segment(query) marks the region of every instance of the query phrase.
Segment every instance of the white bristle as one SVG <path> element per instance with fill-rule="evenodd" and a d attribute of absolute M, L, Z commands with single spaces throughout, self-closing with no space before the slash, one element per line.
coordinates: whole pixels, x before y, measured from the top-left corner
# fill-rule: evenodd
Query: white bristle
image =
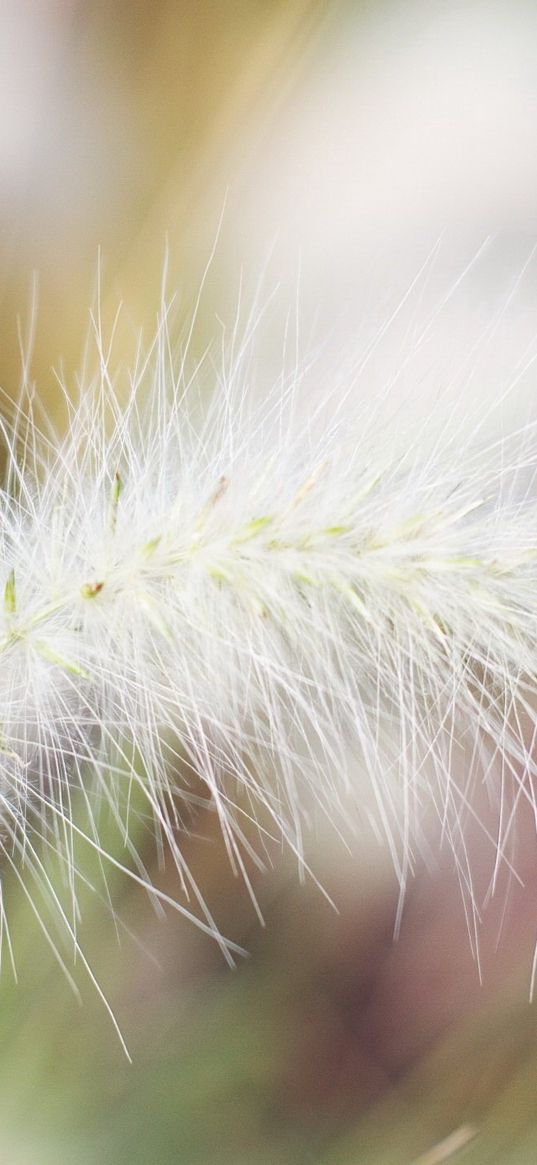
<path fill-rule="evenodd" d="M 535 675 L 537 668 L 537 505 L 532 495 L 537 459 L 532 427 L 481 448 L 460 430 L 442 440 L 425 441 L 422 429 L 401 441 L 397 419 L 383 427 L 381 409 L 360 415 L 346 392 L 323 390 L 321 406 L 309 404 L 292 376 L 256 405 L 241 362 L 221 376 L 206 402 L 197 376 L 189 380 L 184 357 L 175 361 L 164 311 L 148 357 L 138 360 L 122 405 L 99 336 L 100 368 L 93 382 L 83 384 L 63 438 L 40 436 L 32 415 L 19 409 L 11 429 L 4 425 L 9 465 L 0 507 L 0 783 L 4 849 L 10 861 L 46 878 L 38 838 L 59 851 L 76 895 L 72 844 L 81 827 L 71 809 L 75 793 L 87 803 L 87 841 L 106 860 L 100 821 L 104 803 L 124 830 L 130 875 L 144 883 L 146 875 L 128 835 L 132 787 L 179 871 L 185 893 L 197 895 L 180 849 L 183 812 L 202 782 L 221 823 L 231 859 L 241 871 L 251 846 L 250 818 L 303 855 L 303 835 L 318 807 L 340 828 L 360 808 L 370 817 L 372 799 L 403 889 L 414 866 L 422 821 L 434 807 L 446 843 L 451 845 L 465 894 L 472 894 L 464 840 L 474 789 L 485 782 L 498 802 L 493 869 L 510 862 L 514 809 L 523 798 L 534 806 Z M 202 926 L 218 934 L 209 911 L 200 899 L 193 910 Z"/>

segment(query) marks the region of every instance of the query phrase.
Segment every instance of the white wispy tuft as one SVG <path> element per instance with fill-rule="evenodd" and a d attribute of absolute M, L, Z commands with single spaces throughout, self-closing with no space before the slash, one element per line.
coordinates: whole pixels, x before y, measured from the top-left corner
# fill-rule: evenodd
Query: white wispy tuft
<path fill-rule="evenodd" d="M 229 951 L 190 875 L 180 847 L 184 820 L 202 788 L 220 820 L 231 860 L 247 879 L 252 850 L 251 820 L 259 824 L 259 852 L 269 834 L 284 838 L 301 859 L 304 833 L 319 808 L 342 828 L 354 803 L 382 826 L 403 891 L 420 849 L 420 825 L 433 807 L 454 856 L 464 893 L 472 903 L 472 877 L 464 830 L 475 814 L 473 790 L 486 783 L 497 806 L 493 882 L 503 864 L 510 867 L 516 805 L 525 800 L 534 808 L 537 641 L 537 527 L 535 434 L 531 426 L 482 448 L 459 431 L 441 441 L 425 442 L 420 431 L 401 443 L 382 423 L 382 408 L 358 417 L 349 392 L 325 393 L 319 407 L 299 399 L 297 375 L 282 380 L 264 403 L 254 403 L 244 350 L 220 370 L 206 399 L 199 385 L 210 369 L 191 374 L 172 348 L 165 310 L 149 352 L 137 357 L 121 405 L 110 360 L 97 327 L 98 374 L 84 381 L 74 404 L 65 392 L 69 421 L 64 437 L 40 433 L 30 409 L 16 408 L 13 424 L 2 423 L 9 461 L 0 504 L 0 778 L 2 849 L 29 896 L 27 874 L 52 898 L 76 941 L 76 840 L 83 829 L 71 807 L 74 797 L 86 804 L 86 841 L 102 858 L 144 883 L 148 878 L 131 834 L 132 815 L 148 815 L 160 844 L 176 863 L 187 899 L 176 902 Z M 50 846 L 60 854 L 74 907 L 69 914 L 48 877 L 45 856 Z M 124 837 L 125 861 L 107 850 L 101 824 L 106 806 Z"/>

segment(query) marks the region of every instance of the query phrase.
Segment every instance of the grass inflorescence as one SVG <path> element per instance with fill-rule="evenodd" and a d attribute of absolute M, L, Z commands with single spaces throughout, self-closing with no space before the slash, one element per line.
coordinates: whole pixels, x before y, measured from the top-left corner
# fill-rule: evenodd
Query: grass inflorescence
<path fill-rule="evenodd" d="M 103 863 L 119 865 L 157 897 L 131 835 L 133 804 L 151 821 L 160 847 L 177 865 L 182 888 L 175 905 L 216 936 L 229 953 L 183 859 L 181 838 L 191 805 L 201 798 L 217 812 L 232 864 L 245 876 L 275 835 L 304 859 L 304 835 L 319 809 L 341 828 L 360 811 L 382 828 L 403 891 L 420 852 L 422 823 L 433 808 L 445 843 L 451 847 L 465 896 L 473 903 L 472 874 L 465 842 L 465 824 L 475 816 L 474 791 L 485 785 L 497 806 L 492 885 L 503 865 L 510 868 L 517 804 L 534 806 L 535 677 L 537 666 L 537 512 L 532 427 L 481 448 L 461 434 L 427 442 L 421 431 L 398 443 L 379 422 L 379 410 L 359 415 L 345 390 L 327 394 L 319 407 L 302 398 L 296 373 L 259 404 L 249 389 L 250 365 L 240 361 L 203 396 L 203 370 L 189 376 L 184 356 L 176 360 L 164 310 L 151 349 L 135 361 L 122 402 L 98 332 L 98 371 L 85 380 L 75 400 L 64 390 L 69 422 L 63 435 L 40 431 L 30 408 L 16 407 L 13 424 L 3 423 L 8 462 L 1 503 L 0 646 L 0 781 L 4 860 L 33 877 L 64 913 L 76 942 L 76 797 L 84 803 L 89 823 L 83 835 Z M 70 917 L 48 879 L 42 846 L 59 853 L 72 903 Z M 106 850 L 99 830 L 104 805 L 123 836 L 124 861 Z M 258 826 L 258 847 L 253 846 L 251 822 Z"/>

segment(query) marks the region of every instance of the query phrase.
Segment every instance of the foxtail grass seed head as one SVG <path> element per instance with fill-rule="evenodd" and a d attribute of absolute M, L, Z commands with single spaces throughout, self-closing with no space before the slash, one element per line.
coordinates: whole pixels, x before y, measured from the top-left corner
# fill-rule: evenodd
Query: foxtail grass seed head
<path fill-rule="evenodd" d="M 487 784 L 498 804 L 493 876 L 510 860 L 516 806 L 534 801 L 537 645 L 537 528 L 535 431 L 530 427 L 481 447 L 464 433 L 427 443 L 418 431 L 399 444 L 382 422 L 381 408 L 358 415 L 349 392 L 325 390 L 321 406 L 300 400 L 299 374 L 293 374 L 259 405 L 250 392 L 248 365 L 239 358 L 204 398 L 199 383 L 211 370 L 188 373 L 185 358 L 175 359 L 164 311 L 151 348 L 135 362 L 122 403 L 102 339 L 96 334 L 100 365 L 93 380 L 86 379 L 74 403 L 65 391 L 69 420 L 64 436 L 40 431 L 32 411 L 17 406 L 12 424 L 1 422 L 9 462 L 0 504 L 0 791 L 3 856 L 28 890 L 28 877 L 52 900 L 76 941 L 76 841 L 81 832 L 104 865 L 120 866 L 158 898 L 172 901 L 150 884 L 131 832 L 133 806 L 151 821 L 160 844 L 177 865 L 182 887 L 175 906 L 216 937 L 230 958 L 233 946 L 221 938 L 187 868 L 181 845 L 184 811 L 202 788 L 220 823 L 231 860 L 246 878 L 252 851 L 252 821 L 259 824 L 259 853 L 270 834 L 284 839 L 301 860 L 305 833 L 319 808 L 340 828 L 361 808 L 381 826 L 403 891 L 415 865 L 423 821 L 433 808 L 445 843 L 451 847 L 465 895 L 473 893 L 464 835 L 475 789 Z M 47 875 L 46 850 L 58 852 L 74 904 L 69 915 Z M 124 859 L 106 846 L 101 825 L 106 807 L 124 837 Z M 83 802 L 89 824 L 82 828 L 72 805 Z"/>

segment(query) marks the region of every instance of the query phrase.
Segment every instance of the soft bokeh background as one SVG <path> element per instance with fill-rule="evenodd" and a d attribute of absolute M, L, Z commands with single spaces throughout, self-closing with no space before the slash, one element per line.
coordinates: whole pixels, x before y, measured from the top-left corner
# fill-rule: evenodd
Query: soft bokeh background
<path fill-rule="evenodd" d="M 464 401 L 463 422 L 523 420 L 534 406 L 537 209 L 537 11 L 532 3 L 304 0 L 0 0 L 0 385 L 14 395 L 20 379 L 20 331 L 26 331 L 36 270 L 40 294 L 31 371 L 44 408 L 61 423 L 56 368 L 74 377 L 88 329 L 100 248 L 102 314 L 110 327 L 120 298 L 125 304 L 116 338 L 117 360 L 129 359 L 138 330 L 154 326 L 166 244 L 178 337 L 186 325 L 212 250 L 192 351 L 234 324 L 241 285 L 245 311 L 256 293 L 269 307 L 258 327 L 261 384 L 279 373 L 288 319 L 303 356 L 318 348 L 312 392 L 362 354 L 421 271 L 415 288 L 357 379 L 355 391 L 371 399 L 393 380 L 392 404 L 413 418 Z M 383 848 L 357 823 L 347 849 L 320 824 L 307 855 L 336 912 L 311 878 L 302 884 L 290 856 L 274 853 L 274 868 L 252 876 L 266 927 L 262 928 L 243 885 L 233 877 L 212 816 L 199 814 L 184 852 L 222 931 L 251 952 L 232 972 L 210 941 L 171 912 L 158 918 L 140 889 L 116 875 L 109 880 L 118 928 L 97 895 L 83 891 L 81 941 L 126 1039 L 134 1063 L 126 1060 L 107 1013 L 79 962 L 72 968 L 83 1006 L 62 975 L 14 879 L 4 877 L 19 984 L 15 984 L 6 944 L 0 989 L 0 1119 L 2 1160 L 11 1165 L 126 1163 L 138 1165 L 432 1164 L 450 1159 L 517 1164 L 537 1159 L 537 1023 L 528 992 L 537 921 L 533 822 L 521 820 L 518 869 L 525 886 L 504 884 L 489 901 L 490 854 L 481 834 L 472 837 L 477 898 L 483 905 L 479 935 L 481 982 L 458 889 L 447 855 L 420 869 L 408 891 L 400 936 L 394 940 L 398 890 Z M 177 894 L 170 871 L 153 869 L 160 886 Z M 519 383 L 499 411 L 492 406 L 512 379 Z M 91 856 L 80 853 L 81 866 L 93 877 Z M 156 861 L 148 838 L 144 858 L 151 869 Z"/>

